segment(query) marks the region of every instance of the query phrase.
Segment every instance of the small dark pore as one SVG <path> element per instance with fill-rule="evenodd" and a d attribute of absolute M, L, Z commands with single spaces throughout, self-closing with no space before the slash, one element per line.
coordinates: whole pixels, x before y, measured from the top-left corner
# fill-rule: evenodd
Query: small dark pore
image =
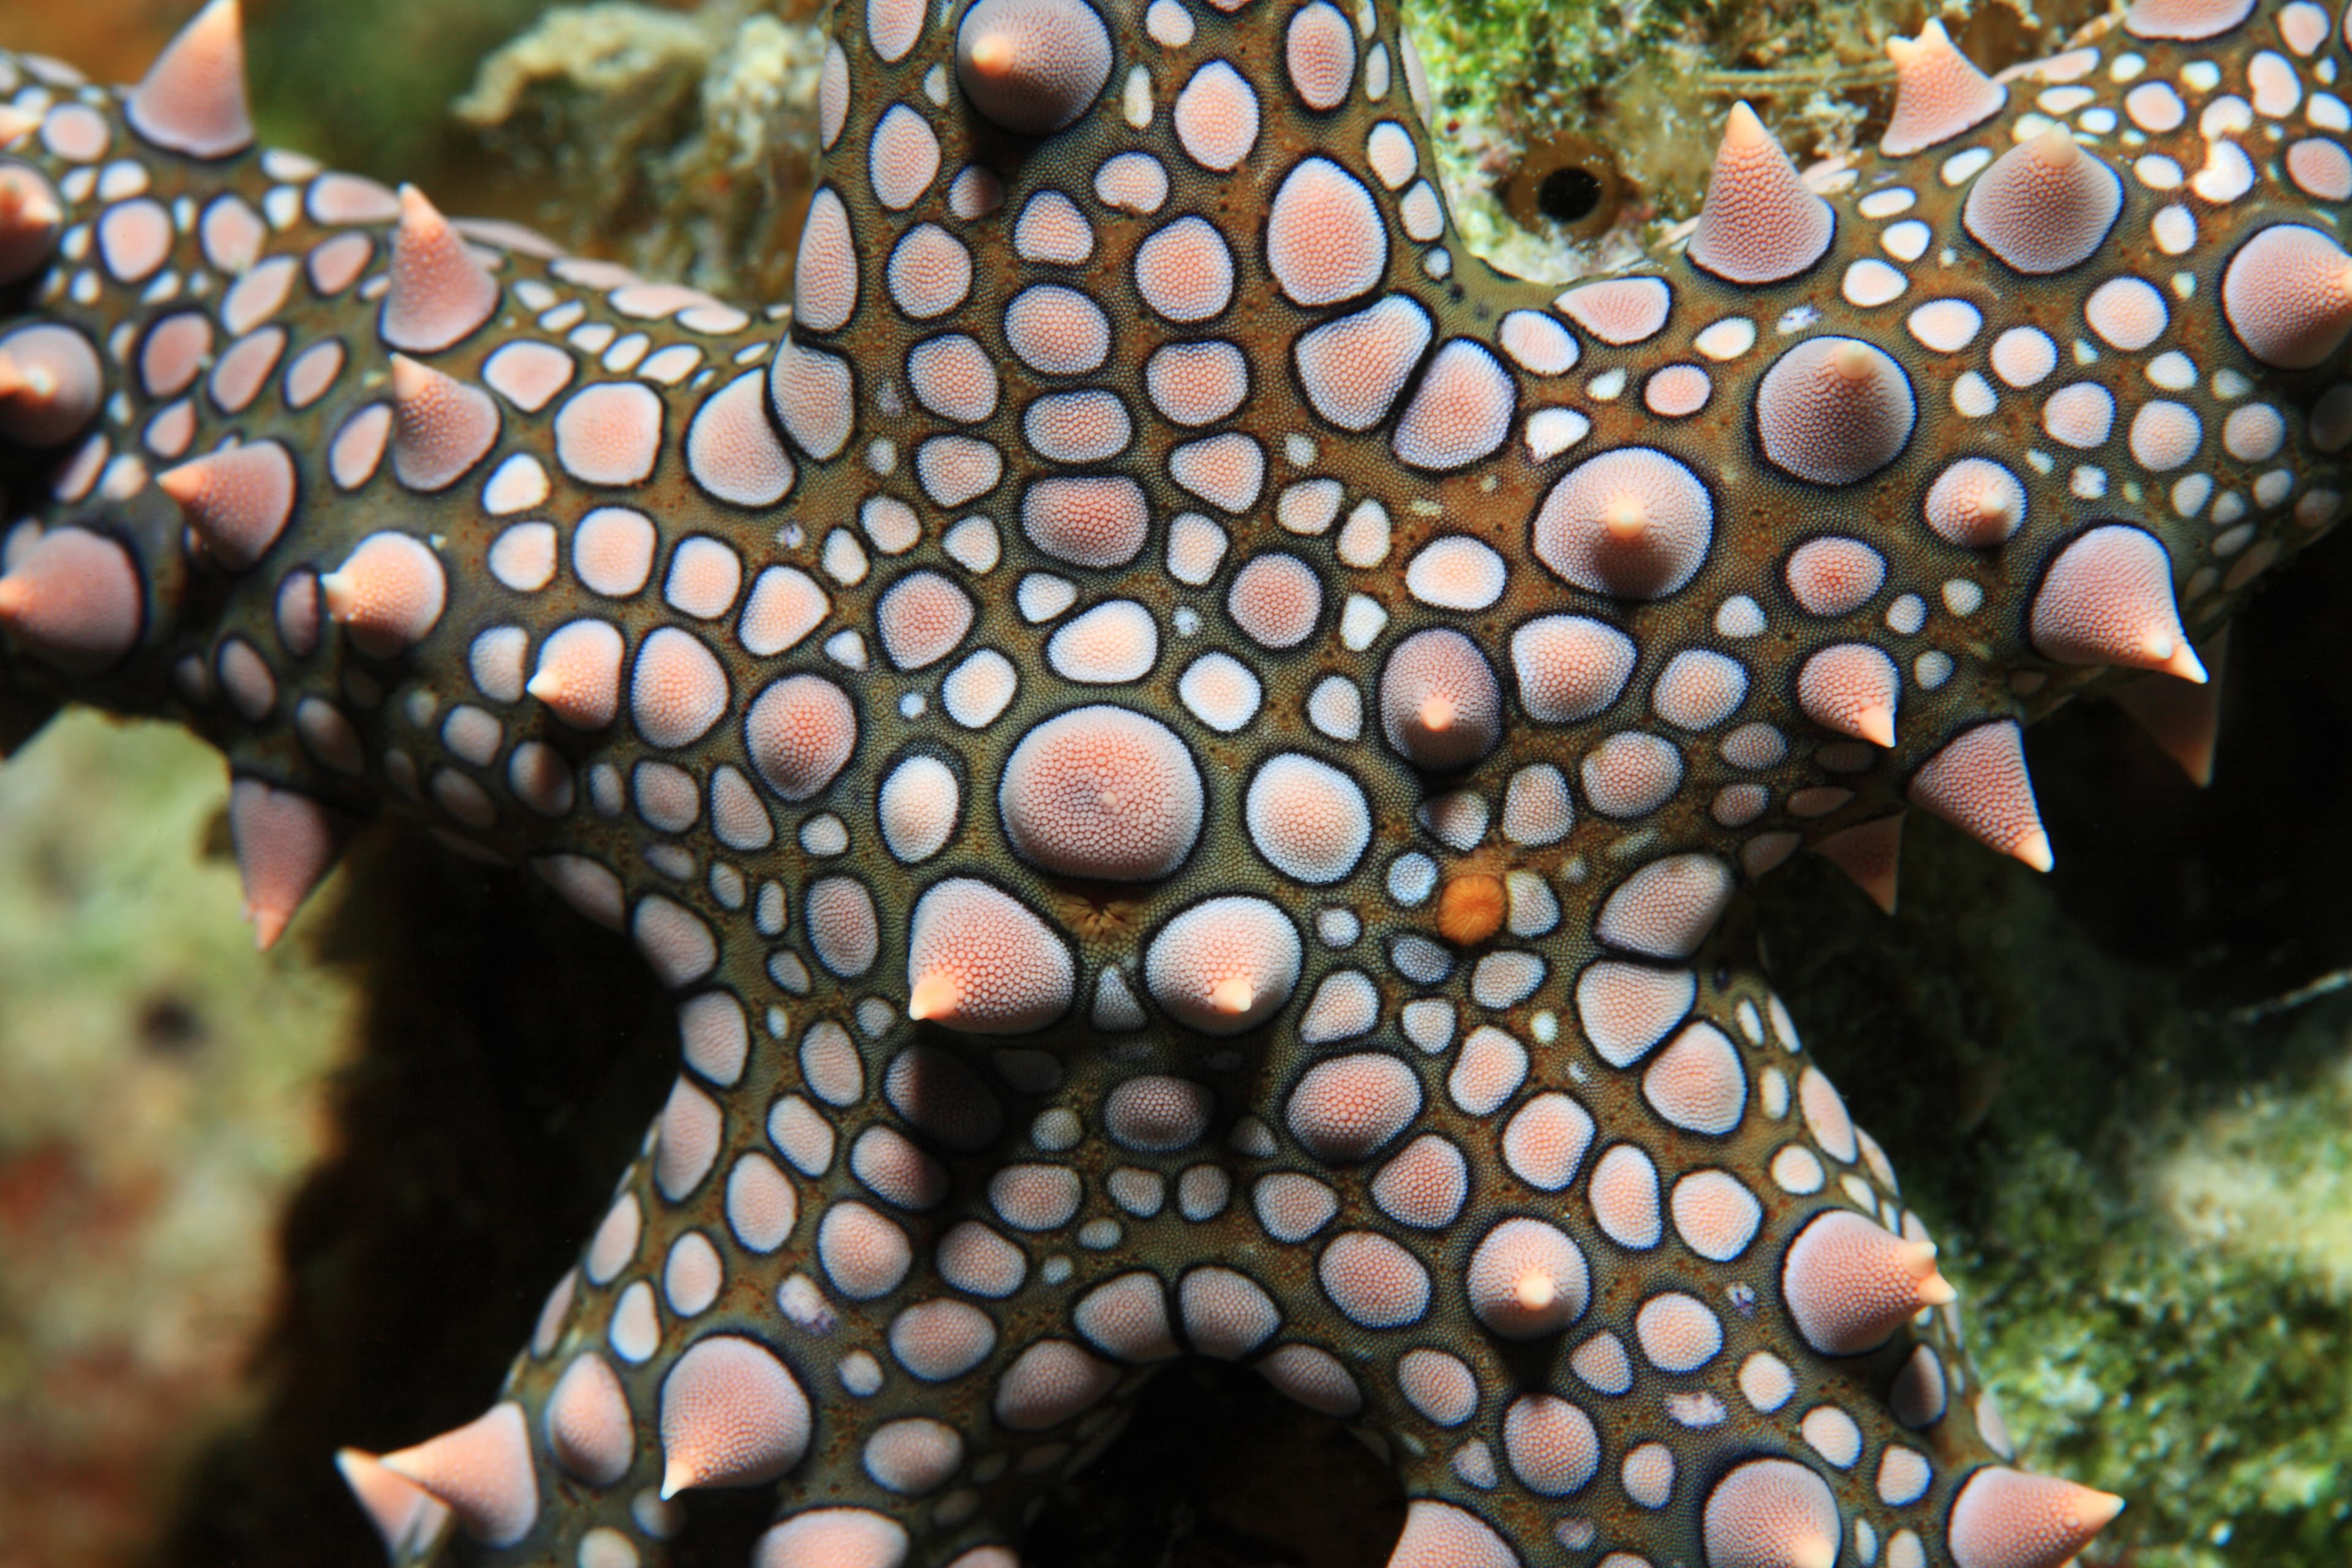
<path fill-rule="evenodd" d="M 1542 178 L 1538 189 L 1536 205 L 1544 216 L 1559 223 L 1575 224 L 1591 215 L 1599 205 L 1602 195 L 1602 183 L 1591 172 L 1583 167 L 1568 166 L 1553 169 Z"/>

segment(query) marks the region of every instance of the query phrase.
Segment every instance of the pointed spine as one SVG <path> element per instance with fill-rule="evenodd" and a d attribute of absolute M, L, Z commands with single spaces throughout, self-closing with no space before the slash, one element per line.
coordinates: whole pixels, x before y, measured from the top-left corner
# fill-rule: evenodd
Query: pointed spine
<path fill-rule="evenodd" d="M 206 455 L 157 475 L 156 483 L 181 508 L 184 519 L 206 551 L 232 572 L 250 569 L 280 537 L 293 512 L 297 496 L 295 466 L 286 448 L 277 441 L 260 440 Z"/>
<path fill-rule="evenodd" d="M 540 1499 L 526 1422 L 520 1405 L 507 1400 L 470 1423 L 419 1445 L 383 1457 L 383 1467 L 420 1487 L 448 1506 L 469 1535 L 495 1548 L 513 1545 L 528 1534 L 538 1518 Z"/>
<path fill-rule="evenodd" d="M 2248 353 L 2267 365 L 2286 369 L 2311 369 L 2337 352 L 2352 329 L 2352 258 L 2331 236 L 2305 224 L 2281 223 L 2262 229 L 2234 253 L 2224 270 L 2220 292 L 2225 319 Z"/>
<path fill-rule="evenodd" d="M 1828 204 L 1806 185 L 1786 153 L 1746 102 L 1734 104 L 1716 158 L 1700 219 L 1688 246 L 1688 258 L 1707 272 L 1738 284 L 1759 285 L 1785 280 L 1811 268 L 1829 248 L 1834 234 L 1835 219 Z"/>
<path fill-rule="evenodd" d="M 33 275 L 48 261 L 60 229 L 63 213 L 55 192 L 45 177 L 26 164 L 0 165 L 0 284 L 16 282 Z M 6 121 L 15 111 L 0 106 L 0 146 L 10 142 Z"/>
<path fill-rule="evenodd" d="M 389 283 L 380 318 L 379 333 L 389 347 L 413 353 L 436 353 L 447 349 L 486 324 L 495 313 L 500 298 L 498 283 L 454 227 L 418 189 L 404 184 L 400 191 L 400 216 L 392 235 Z"/>
<path fill-rule="evenodd" d="M 1887 655 L 1867 644 L 1845 643 L 1830 646 L 1808 658 L 1799 674 L 1798 695 L 1801 708 L 1810 719 L 1827 729 L 1885 748 L 1895 742 L 1895 711 L 1900 678 Z"/>
<path fill-rule="evenodd" d="M 2213 774 L 2221 713 L 2221 677 L 2227 654 L 2230 629 L 2226 626 L 2194 650 L 2210 679 L 2200 685 L 2165 675 L 2151 675 L 2120 688 L 2113 697 L 2117 706 L 2133 719 L 2200 789 L 2210 786 Z"/>
<path fill-rule="evenodd" d="M 2084 151 L 2063 124 L 2053 124 L 2047 132 L 2011 147 L 1978 176 L 1962 205 L 1962 221 L 1969 234 L 2011 269 L 2031 276 L 2045 276 L 2073 268 L 2094 255 L 2111 231 L 2123 206 L 2122 179 L 2096 155 Z"/>
<path fill-rule="evenodd" d="M 1835 1500 L 1827 1484 L 1809 1467 L 1783 1458 L 1765 1457 L 1745 1460 L 1728 1471 L 1709 1493 L 1701 1518 L 1706 1560 L 1717 1568 L 1832 1568 L 1839 1555 L 1840 1519 Z"/>
<path fill-rule="evenodd" d="M 335 1462 L 340 1474 L 383 1541 L 387 1555 L 397 1561 L 407 1555 L 417 1554 L 439 1534 L 451 1516 L 449 1508 L 424 1489 L 386 1468 L 376 1457 L 348 1447 L 337 1452 Z"/>
<path fill-rule="evenodd" d="M 625 651 L 623 637 L 606 621 L 590 618 L 566 623 L 542 641 L 537 668 L 525 687 L 526 693 L 548 708 L 561 721 L 579 730 L 595 730 L 612 723 L 617 713 L 621 664 Z"/>
<path fill-rule="evenodd" d="M 46 662 L 78 674 L 100 672 L 120 661 L 137 641 L 142 624 L 143 596 L 139 573 L 128 551 L 112 540 L 77 527 L 52 528 L 28 548 L 0 580 L 0 629 Z"/>
<path fill-rule="evenodd" d="M 238 778 L 232 785 L 228 824 L 244 888 L 245 917 L 254 925 L 257 949 L 266 951 L 276 943 L 293 917 L 340 858 L 354 826 L 349 818 L 304 795 L 252 778 Z"/>
<path fill-rule="evenodd" d="M 1998 113 L 2006 103 L 2007 89 L 1985 75 L 1954 46 L 1939 20 L 1930 16 L 1917 39 L 1889 38 L 1885 51 L 1897 68 L 1896 102 L 1879 150 L 1888 157 L 1907 156 L 1958 136 Z"/>
<path fill-rule="evenodd" d="M 2044 872 L 2053 864 L 2050 841 L 2039 816 L 2022 752 L 2021 730 L 2015 721 L 2004 720 L 1982 723 L 1959 733 L 1931 756 L 1911 778 L 1906 797 L 1999 851 Z"/>
<path fill-rule="evenodd" d="M 675 1363 L 662 1383 L 658 1421 L 664 1464 L 660 1496 L 666 1500 L 690 1488 L 758 1485 L 776 1479 L 800 1461 L 810 1447 L 813 1416 L 805 1394 L 789 1369 L 763 1345 L 740 1335 L 715 1335 L 697 1342 Z"/>
<path fill-rule="evenodd" d="M 1825 1356 L 1863 1354 L 1880 1346 L 1918 1310 L 1952 1302 L 1957 1293 L 1936 1268 L 1937 1248 L 1929 1242 L 1906 1240 L 1850 1209 L 1830 1209 L 1810 1219 L 1789 1247 L 1781 1270 L 1781 1291 L 1790 1316 L 1806 1343 Z"/>
<path fill-rule="evenodd" d="M 1974 1472 L 1961 1486 L 1954 1502 L 1947 1534 L 1956 1568 L 2058 1568 L 2069 1562 L 2124 1510 L 2124 1499 L 2059 1479 L 2038 1476 L 2005 1467 L 1990 1466 Z"/>
<path fill-rule="evenodd" d="M 95 416 L 106 384 L 102 366 L 89 342 L 70 328 L 37 321 L 0 337 L 0 436 L 26 446 L 46 447 L 61 445 L 81 431 Z"/>
<path fill-rule="evenodd" d="M 1896 912 L 1901 838 L 1906 814 L 1899 812 L 1827 836 L 1811 846 L 1812 850 L 1847 877 L 1888 916 Z"/>
<path fill-rule="evenodd" d="M 409 489 L 431 494 L 449 488 L 482 460 L 498 440 L 501 420 L 495 404 L 487 393 L 396 353 L 390 359 L 390 383 L 393 400 L 392 460 L 395 478 Z"/>
<path fill-rule="evenodd" d="M 142 137 L 157 147 L 199 158 L 223 158 L 240 153 L 252 144 L 254 132 L 247 94 L 244 48 L 239 0 L 212 0 L 167 46 L 125 103 L 126 119 Z"/>
<path fill-rule="evenodd" d="M 2207 677 L 2182 627 L 2173 587 L 2172 562 L 2164 545 L 2148 532 L 2126 525 L 2109 525 L 2095 528 L 2069 542 L 2053 560 L 2033 596 L 2030 617 L 2031 637 L 2036 650 L 2055 662 L 2072 665 L 2114 665 L 2161 672 L 2201 685 Z"/>
<path fill-rule="evenodd" d="M 382 531 L 362 539 L 338 570 L 320 578 L 320 590 L 330 619 L 347 627 L 360 651 L 375 658 L 391 658 L 421 641 L 437 622 L 446 602 L 447 580 L 438 559 L 424 542 L 405 533 Z"/>

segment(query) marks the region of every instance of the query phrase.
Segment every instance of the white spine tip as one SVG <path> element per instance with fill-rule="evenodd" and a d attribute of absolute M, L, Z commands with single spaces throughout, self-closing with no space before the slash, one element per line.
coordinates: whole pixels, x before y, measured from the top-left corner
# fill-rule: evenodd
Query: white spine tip
<path fill-rule="evenodd" d="M 395 352 L 389 355 L 389 383 L 394 400 L 400 402 L 410 401 L 424 393 L 433 383 L 436 374 L 422 363 L 404 353 Z"/>
<path fill-rule="evenodd" d="M 917 1022 L 950 1016 L 954 1012 L 960 989 L 950 976 L 934 973 L 925 975 L 912 987 L 908 1005 L 908 1017 Z"/>
<path fill-rule="evenodd" d="M 971 62 L 974 68 L 992 78 L 1004 76 L 1013 64 L 1015 51 L 1013 40 L 1003 35 L 992 33 L 982 36 L 972 43 L 970 53 Z"/>
<path fill-rule="evenodd" d="M 2013 852 L 2014 857 L 2037 871 L 2047 873 L 2054 866 L 2054 857 L 2047 833 L 2035 828 L 2020 839 Z"/>
<path fill-rule="evenodd" d="M 417 1485 L 385 1467 L 376 1456 L 348 1447 L 336 1452 L 335 1466 L 356 1500 L 376 1530 L 387 1552 L 396 1559 L 416 1553 L 439 1532 L 449 1517 L 449 1508 Z"/>
<path fill-rule="evenodd" d="M 0 188 L 0 199 L 5 199 L 7 205 L 0 209 L 0 222 L 11 221 L 26 228 L 44 228 L 58 223 L 63 218 L 63 209 L 46 189 L 10 184 Z"/>
<path fill-rule="evenodd" d="M 2163 658 L 2160 667 L 2166 673 L 2197 685 L 2206 684 L 2209 679 L 2208 673 L 2192 647 L 2183 639 Z"/>
<path fill-rule="evenodd" d="M 2080 154 L 2080 149 L 2071 132 L 2063 124 L 2054 124 L 2032 140 L 2030 145 L 2040 159 L 2050 166 L 2062 169 L 2070 166 Z"/>

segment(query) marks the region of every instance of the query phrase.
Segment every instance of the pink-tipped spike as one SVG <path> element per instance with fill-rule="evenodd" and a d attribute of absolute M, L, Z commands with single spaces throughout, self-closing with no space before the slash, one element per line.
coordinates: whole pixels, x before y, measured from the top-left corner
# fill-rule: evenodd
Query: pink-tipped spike
<path fill-rule="evenodd" d="M 156 475 L 157 486 L 180 506 L 189 525 L 209 553 L 232 571 L 247 571 L 275 543 L 290 519 L 296 499 L 296 470 L 288 450 L 276 441 L 262 440 L 209 454 Z"/>
<path fill-rule="evenodd" d="M 1420 1499 L 1410 1503 L 1404 1527 L 1386 1568 L 1517 1568 L 1519 1557 L 1486 1522 L 1465 1510 L 1436 1500 Z"/>
<path fill-rule="evenodd" d="M 522 1406 L 510 1401 L 500 1403 L 477 1420 L 412 1447 L 382 1457 L 383 1467 L 422 1488 L 450 1507 L 468 1534 L 494 1547 L 512 1546 L 529 1533 L 539 1514 L 539 1490 Z"/>
<path fill-rule="evenodd" d="M 1836 226 L 1829 204 L 1805 185 L 1784 150 L 1744 101 L 1734 104 L 1717 153 L 1698 225 L 1687 247 L 1690 260 L 1706 271 L 1738 284 L 1757 285 L 1788 279 L 1815 264 L 1829 248 Z"/>
<path fill-rule="evenodd" d="M 451 1515 L 448 1507 L 425 1489 L 387 1468 L 376 1457 L 348 1447 L 337 1452 L 334 1462 L 349 1488 L 383 1542 L 387 1554 L 396 1560 L 424 1548 L 441 1530 Z"/>
<path fill-rule="evenodd" d="M 917 902 L 909 928 L 908 968 L 910 983 L 908 1016 L 971 1033 L 1014 1034 L 1044 1027 L 1066 1013 L 1074 996 L 1076 972 L 1062 942 L 1045 922 L 1012 896 L 977 879 L 954 878 L 932 885 Z"/>
<path fill-rule="evenodd" d="M 1900 812 L 1827 836 L 1811 847 L 1851 879 L 1885 913 L 1891 916 L 1896 909 L 1901 837 L 1905 814 Z"/>
<path fill-rule="evenodd" d="M 119 661 L 136 644 L 142 623 L 143 596 L 137 567 L 122 544 L 79 527 L 52 528 L 26 550 L 0 581 L 0 629 L 40 658 L 61 668 L 85 673 L 101 670 Z"/>
<path fill-rule="evenodd" d="M 791 1371 L 763 1344 L 740 1335 L 717 1335 L 698 1341 L 680 1357 L 662 1382 L 658 1426 L 665 1460 L 661 1496 L 667 1500 L 689 1488 L 756 1485 L 775 1479 L 802 1459 L 812 1437 L 812 1415 L 805 1394 Z"/>
<path fill-rule="evenodd" d="M 221 158 L 241 152 L 253 143 L 254 132 L 246 90 L 244 49 L 239 0 L 212 0 L 165 47 L 125 104 L 126 118 L 142 137 L 157 146 L 199 158 Z"/>
<path fill-rule="evenodd" d="M 380 333 L 389 347 L 415 353 L 437 353 L 457 343 L 492 319 L 500 298 L 497 281 L 468 247 L 464 238 L 415 185 L 401 187 L 400 216 L 392 237 L 389 284 L 380 319 Z"/>
<path fill-rule="evenodd" d="M 2104 242 L 2122 209 L 2124 198 L 2121 178 L 2097 156 L 2082 149 L 2063 124 L 2053 124 L 2042 134 L 2011 147 L 1977 178 L 1963 205 L 1963 223 L 1969 235 L 2015 271 L 2037 277 L 2064 271 L 2089 258 Z"/>
<path fill-rule="evenodd" d="M 274 945 L 302 904 L 339 858 L 354 826 L 348 818 L 305 795 L 251 778 L 238 778 L 232 785 L 228 825 L 243 882 L 246 918 L 254 925 L 257 949 L 267 950 Z"/>
<path fill-rule="evenodd" d="M 2164 674 L 2149 676 L 2120 688 L 2113 700 L 2200 788 L 2208 787 L 2212 780 L 2221 710 L 2221 677 L 2228 648 L 2229 628 L 2225 626 L 2194 651 L 2209 676 L 2202 685 Z"/>
<path fill-rule="evenodd" d="M 1045 135 L 1069 126 L 1084 114 L 1108 82 L 1113 64 L 1113 45 L 1099 13 L 1083 0 L 979 0 L 965 10 L 958 33 L 956 70 L 966 98 L 982 115 L 1005 129 L 1025 135 Z"/>
<path fill-rule="evenodd" d="M 561 721 L 576 729 L 593 730 L 612 723 L 617 711 L 621 664 L 625 651 L 623 637 L 611 624 L 597 618 L 569 622 L 543 639 L 536 669 L 525 687 L 527 694 L 548 707 Z"/>
<path fill-rule="evenodd" d="M 2201 685 L 2208 679 L 2182 627 L 2173 589 L 2172 562 L 2163 544 L 2142 529 L 2116 524 L 2095 528 L 2068 543 L 2053 563 L 2034 595 L 2029 623 L 2035 650 L 2058 662 L 2074 665 L 2115 665 L 2162 672 Z"/>
<path fill-rule="evenodd" d="M 1709 1568 L 1832 1568 L 1839 1554 L 1840 1517 L 1831 1488 L 1810 1467 L 1784 1458 L 1759 1458 L 1743 1461 L 1727 1472 L 1707 1497 L 1702 1515 L 1702 1538 Z"/>
<path fill-rule="evenodd" d="M 1930 16 L 1916 40 L 1890 37 L 1885 49 L 1897 69 L 1895 106 L 1881 144 L 1881 153 L 1889 157 L 1905 157 L 1960 135 L 2000 111 L 2006 100 L 2007 89 L 1989 78 L 1954 47 L 1940 21 Z"/>
<path fill-rule="evenodd" d="M 390 359 L 390 384 L 393 400 L 392 462 L 396 479 L 410 489 L 429 493 L 450 488 L 487 455 L 499 436 L 500 416 L 489 394 L 396 353 Z"/>
<path fill-rule="evenodd" d="M 1953 1504 L 1947 1533 L 1954 1563 L 1960 1568 L 2063 1568 L 2125 1509 L 2124 1499 L 2071 1482 L 1997 1466 L 1978 1469 L 1962 1486 Z"/>
<path fill-rule="evenodd" d="M 1808 717 L 1823 727 L 1882 747 L 1893 747 L 1899 676 L 1891 659 L 1881 650 L 1865 643 L 1835 644 L 1810 657 L 1800 670 L 1798 691 L 1800 706 Z"/>
<path fill-rule="evenodd" d="M 1936 1268 L 1936 1247 L 1928 1242 L 1906 1240 L 1850 1209 L 1831 1209 L 1811 1219 L 1790 1247 L 1780 1273 L 1784 1302 L 1807 1344 L 1826 1356 L 1862 1354 L 1879 1346 L 1917 1310 L 1953 1301 L 1957 1293 Z"/>
<path fill-rule="evenodd" d="M 438 559 L 425 542 L 406 533 L 382 531 L 363 538 L 339 569 L 321 577 L 319 585 L 330 620 L 347 627 L 361 651 L 375 658 L 391 658 L 421 641 L 437 622 L 446 602 L 447 580 Z"/>
<path fill-rule="evenodd" d="M 2309 369 L 2336 354 L 2352 330 L 2352 257 L 2330 235 L 2308 225 L 2280 223 L 2262 229 L 2237 250 L 2224 270 L 2220 294 L 2224 318 L 2247 352 L 2264 363 L 2284 369 Z"/>
<path fill-rule="evenodd" d="M 16 282 L 33 274 L 47 262 L 62 224 L 62 210 L 53 188 L 38 172 L 25 164 L 0 165 L 0 283 Z M 15 111 L 0 106 L 0 146 L 10 141 L 6 121 Z"/>
<path fill-rule="evenodd" d="M 1998 721 L 1967 729 L 1944 745 L 1914 775 L 1907 791 L 1908 798 L 1990 847 L 2042 872 L 2053 864 L 2051 843 L 2039 816 L 2022 752 L 2021 730 L 2014 721 Z"/>
<path fill-rule="evenodd" d="M 931 972 L 921 976 L 912 986 L 908 1005 L 908 1017 L 918 1022 L 952 1016 L 957 1009 L 961 988 L 953 976 Z"/>
<path fill-rule="evenodd" d="M 65 327 L 37 322 L 0 336 L 0 437 L 35 447 L 58 447 L 81 431 L 95 415 L 104 390 L 104 374 L 95 350 L 79 332 Z"/>

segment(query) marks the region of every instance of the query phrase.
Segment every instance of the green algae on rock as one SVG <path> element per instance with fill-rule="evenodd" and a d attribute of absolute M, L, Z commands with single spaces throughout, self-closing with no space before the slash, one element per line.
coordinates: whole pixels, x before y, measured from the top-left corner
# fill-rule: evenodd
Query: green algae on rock
<path fill-rule="evenodd" d="M 812 26 L 778 18 L 734 0 L 712 0 L 690 14 L 604 0 L 598 4 L 551 8 L 534 26 L 486 58 L 454 112 L 520 162 L 545 162 L 562 185 L 559 229 L 576 242 L 619 239 L 619 259 L 655 275 L 676 275 L 710 289 L 768 297 L 789 289 L 791 248 L 808 195 L 821 41 Z"/>

